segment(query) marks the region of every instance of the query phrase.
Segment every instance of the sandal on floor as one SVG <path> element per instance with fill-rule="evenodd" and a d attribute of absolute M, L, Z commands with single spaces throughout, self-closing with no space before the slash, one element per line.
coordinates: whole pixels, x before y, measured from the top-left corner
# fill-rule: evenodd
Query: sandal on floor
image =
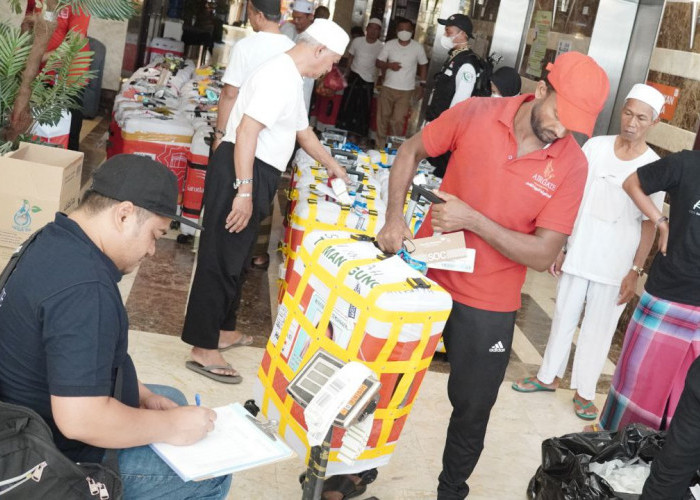
<path fill-rule="evenodd" d="M 254 338 L 250 335 L 242 334 L 237 341 L 225 347 L 219 348 L 219 352 L 224 352 L 237 347 L 241 347 L 250 346 L 254 342 Z"/>
<path fill-rule="evenodd" d="M 587 413 L 584 411 L 593 406 L 595 408 L 593 400 L 588 402 L 589 403 L 584 404 L 578 397 L 574 396 L 573 400 L 575 413 L 578 417 L 584 420 L 595 420 L 598 416 L 598 412 L 596 408 L 595 413 Z"/>
<path fill-rule="evenodd" d="M 535 377 L 528 377 L 521 380 L 512 383 L 512 389 L 518 392 L 526 393 L 541 392 L 555 392 L 555 389 L 547 387 L 539 383 L 538 379 Z M 532 387 L 525 387 L 526 384 Z"/>
<path fill-rule="evenodd" d="M 350 477 L 350 475 L 337 475 L 331 477 L 324 481 L 323 488 L 323 493 L 332 492 L 338 492 L 343 495 L 342 500 L 354 498 L 363 494 L 367 490 L 367 485 L 362 480 L 356 484 Z"/>
<path fill-rule="evenodd" d="M 205 366 L 195 361 L 191 360 L 186 362 L 186 368 L 218 382 L 229 384 L 237 384 L 241 383 L 243 379 L 241 375 L 226 375 L 215 373 L 212 370 L 218 370 L 233 369 L 231 365 L 227 363 L 226 365 L 207 365 Z"/>

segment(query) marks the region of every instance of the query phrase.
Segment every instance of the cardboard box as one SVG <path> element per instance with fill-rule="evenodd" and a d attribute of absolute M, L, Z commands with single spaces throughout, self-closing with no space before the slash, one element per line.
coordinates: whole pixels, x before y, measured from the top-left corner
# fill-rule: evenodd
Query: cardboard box
<path fill-rule="evenodd" d="M 35 231 L 54 219 L 57 211 L 68 212 L 76 207 L 79 200 L 83 153 L 22 142 L 18 149 L 0 158 L 0 246 L 16 248 Z"/>

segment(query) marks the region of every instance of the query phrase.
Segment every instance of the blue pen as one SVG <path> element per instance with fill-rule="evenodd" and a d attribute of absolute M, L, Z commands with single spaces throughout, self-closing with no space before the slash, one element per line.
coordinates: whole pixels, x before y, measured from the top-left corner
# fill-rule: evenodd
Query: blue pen
<path fill-rule="evenodd" d="M 201 404 L 201 398 L 199 393 L 195 394 L 195 403 L 198 408 Z"/>

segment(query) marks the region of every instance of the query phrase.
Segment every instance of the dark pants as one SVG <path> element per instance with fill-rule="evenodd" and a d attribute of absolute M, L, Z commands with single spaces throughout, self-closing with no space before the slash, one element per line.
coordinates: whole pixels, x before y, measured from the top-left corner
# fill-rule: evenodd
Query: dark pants
<path fill-rule="evenodd" d="M 445 327 L 443 335 L 451 372 L 448 381 L 448 395 L 453 408 L 448 427 L 443 457 L 443 469 L 439 477 L 438 500 L 464 499 L 469 491 L 466 482 L 477 463 L 481 453 L 491 409 L 494 404 L 508 364 L 515 321 L 516 312 L 496 312 L 477 309 L 454 301 L 452 310 Z"/>
<path fill-rule="evenodd" d="M 356 73 L 350 72 L 348 79 L 348 85 L 344 92 L 340 107 L 336 126 L 341 129 L 347 130 L 362 137 L 368 136 L 369 131 L 371 103 L 373 96 L 374 83 L 365 81 Z"/>
<path fill-rule="evenodd" d="M 83 99 L 84 93 L 81 92 L 77 100 L 77 108 L 71 110 L 71 123 L 69 133 L 68 149 L 74 151 L 79 151 L 79 146 L 80 134 L 84 117 L 83 112 Z"/>
<path fill-rule="evenodd" d="M 669 428 L 664 446 L 660 453 L 652 463 L 650 476 L 646 482 L 640 500 L 674 500 L 683 498 L 688 489 L 693 476 L 700 466 L 700 357 L 693 362 L 688 372 L 684 388 Z"/>
<path fill-rule="evenodd" d="M 251 258 L 260 221 L 267 216 L 277 188 L 280 171 L 256 158 L 253 170 L 253 212 L 247 226 L 240 233 L 231 233 L 225 229 L 226 218 L 230 212 L 235 192 L 233 185 L 235 174 L 233 163 L 234 144 L 225 141 L 216 150 L 208 166 L 205 182 L 203 231 L 200 240 L 196 269 L 189 300 L 181 340 L 191 345 L 207 349 L 218 349 L 219 330 L 234 330 L 236 326 L 236 316 L 247 265 Z"/>

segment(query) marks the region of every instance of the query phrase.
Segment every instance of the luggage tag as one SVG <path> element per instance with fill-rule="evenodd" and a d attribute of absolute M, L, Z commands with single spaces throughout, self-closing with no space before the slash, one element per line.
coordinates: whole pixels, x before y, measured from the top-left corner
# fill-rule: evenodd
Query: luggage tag
<path fill-rule="evenodd" d="M 463 231 L 436 235 L 429 237 L 410 240 L 415 248 L 410 252 L 412 258 L 420 260 L 426 263 L 428 268 L 471 273 L 474 269 L 475 257 L 476 251 L 472 248 L 466 248 Z"/>

